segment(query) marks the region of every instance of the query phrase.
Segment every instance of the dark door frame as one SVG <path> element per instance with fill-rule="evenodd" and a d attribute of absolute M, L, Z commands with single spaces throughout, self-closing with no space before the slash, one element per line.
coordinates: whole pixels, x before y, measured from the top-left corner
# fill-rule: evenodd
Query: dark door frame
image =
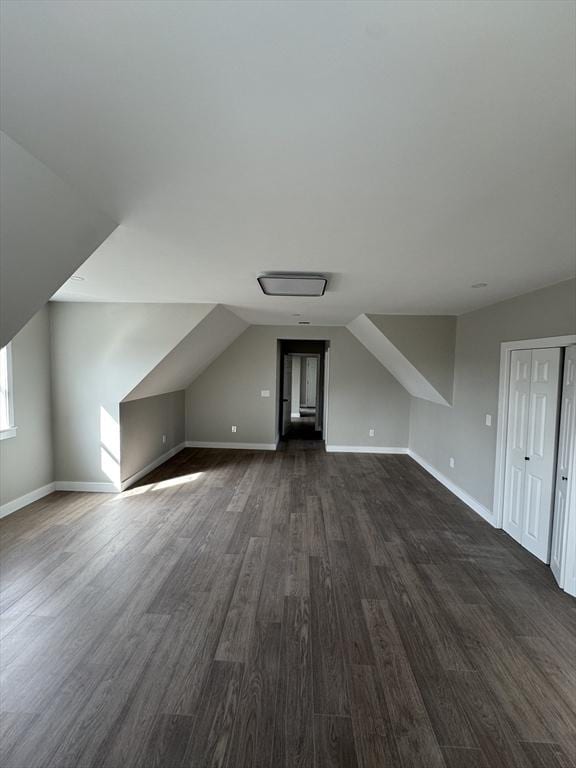
<path fill-rule="evenodd" d="M 276 416 L 276 429 L 278 437 L 278 443 L 282 438 L 282 429 L 283 425 L 282 406 L 284 395 L 284 359 L 286 355 L 292 354 L 307 355 L 319 355 L 318 377 L 319 381 L 318 389 L 321 401 L 316 407 L 321 410 L 322 418 L 321 429 L 322 439 L 325 439 L 327 426 L 326 421 L 327 412 L 326 403 L 326 385 L 327 378 L 325 369 L 326 365 L 327 352 L 330 342 L 324 339 L 297 339 L 277 338 L 277 361 Z"/>

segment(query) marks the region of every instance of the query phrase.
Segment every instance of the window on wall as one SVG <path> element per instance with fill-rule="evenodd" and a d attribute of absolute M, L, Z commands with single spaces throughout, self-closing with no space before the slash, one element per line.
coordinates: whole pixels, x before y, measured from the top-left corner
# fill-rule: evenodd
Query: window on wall
<path fill-rule="evenodd" d="M 0 350 L 0 439 L 3 439 L 15 436 L 16 432 L 16 428 L 14 422 L 12 368 L 11 344 L 9 344 Z"/>

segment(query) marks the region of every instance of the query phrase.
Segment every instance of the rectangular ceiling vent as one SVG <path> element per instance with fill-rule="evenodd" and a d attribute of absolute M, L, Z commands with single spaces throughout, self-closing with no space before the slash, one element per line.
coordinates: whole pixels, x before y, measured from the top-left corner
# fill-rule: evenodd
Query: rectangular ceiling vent
<path fill-rule="evenodd" d="M 288 296 L 315 297 L 324 295 L 327 284 L 327 279 L 324 275 L 309 273 L 275 272 L 267 272 L 259 274 L 257 279 L 264 294 L 271 296 Z"/>

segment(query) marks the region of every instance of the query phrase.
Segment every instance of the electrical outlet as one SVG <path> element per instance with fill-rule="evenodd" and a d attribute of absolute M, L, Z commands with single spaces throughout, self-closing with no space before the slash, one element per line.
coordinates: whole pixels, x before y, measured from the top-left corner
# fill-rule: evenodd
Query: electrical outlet
<path fill-rule="evenodd" d="M 233 425 L 231 428 L 232 433 L 236 433 L 237 431 L 237 426 Z"/>
<path fill-rule="evenodd" d="M 261 390 L 261 397 L 265 398 L 269 398 L 270 396 L 270 390 Z"/>
<path fill-rule="evenodd" d="M 485 418 L 485 422 L 486 426 L 491 426 L 492 424 L 492 415 L 490 414 L 486 414 Z"/>
<path fill-rule="evenodd" d="M 453 457 L 450 457 L 449 462 L 450 469 L 455 467 L 455 461 Z"/>
<path fill-rule="evenodd" d="M 166 444 L 167 440 L 167 436 L 165 435 L 166 434 L 162 435 L 162 444 Z"/>
<path fill-rule="evenodd" d="M 369 437 L 374 437 L 375 435 L 375 430 L 374 428 L 370 428 L 369 431 Z"/>

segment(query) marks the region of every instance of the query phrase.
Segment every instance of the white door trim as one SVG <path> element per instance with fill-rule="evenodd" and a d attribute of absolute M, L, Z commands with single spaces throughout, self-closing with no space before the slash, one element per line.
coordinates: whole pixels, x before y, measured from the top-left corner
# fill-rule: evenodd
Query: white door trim
<path fill-rule="evenodd" d="M 324 356 L 324 388 L 323 411 L 322 431 L 322 435 L 325 445 L 328 441 L 328 434 L 329 398 L 329 385 L 330 363 L 330 346 L 328 342 L 325 347 Z"/>
<path fill-rule="evenodd" d="M 505 466 L 506 462 L 506 441 L 508 413 L 510 367 L 510 359 L 512 351 L 524 349 L 534 349 L 552 347 L 566 347 L 576 343 L 576 333 L 562 336 L 501 342 L 500 363 L 499 394 L 498 401 L 497 432 L 494 491 L 494 501 L 493 505 L 496 528 L 503 528 Z"/>

